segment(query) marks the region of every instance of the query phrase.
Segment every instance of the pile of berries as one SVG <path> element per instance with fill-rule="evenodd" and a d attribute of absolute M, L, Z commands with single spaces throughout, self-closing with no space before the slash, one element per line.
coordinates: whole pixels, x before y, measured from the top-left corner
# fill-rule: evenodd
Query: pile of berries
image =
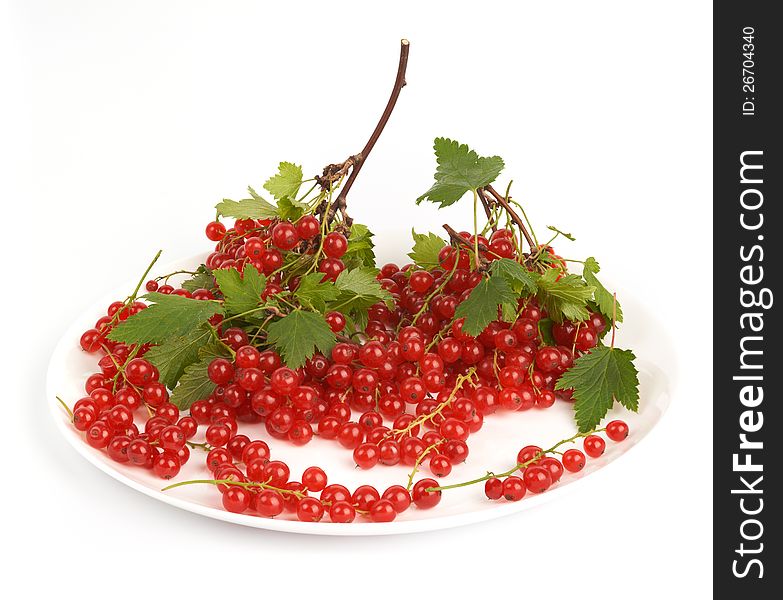
<path fill-rule="evenodd" d="M 475 338 L 463 331 L 464 319 L 455 319 L 455 310 L 483 278 L 467 250 L 446 244 L 439 254 L 440 268 L 417 270 L 412 266 L 383 265 L 377 278 L 394 300 L 394 310 L 381 301 L 369 308 L 369 320 L 358 342 L 344 336 L 327 357 L 317 352 L 299 370 L 286 367 L 275 350 L 256 346 L 242 327 L 222 327 L 219 314 L 210 319 L 234 357 L 212 359 L 207 374 L 216 387 L 210 396 L 194 402 L 184 416 L 171 402 L 155 366 L 143 358 L 150 346 L 131 346 L 107 339 L 112 327 L 147 308 L 142 301 L 115 302 L 80 341 L 84 351 L 104 353 L 98 362 L 100 371 L 86 379 L 86 395 L 73 406 L 73 422 L 93 448 L 104 449 L 113 460 L 149 469 L 164 480 L 175 477 L 194 449 L 206 451 L 206 464 L 228 510 L 272 517 L 290 509 L 300 520 L 319 521 L 327 512 L 332 522 L 350 522 L 358 513 L 374 521 L 390 521 L 412 503 L 422 509 L 437 505 L 441 492 L 435 479 L 421 479 L 413 486 L 413 475 L 424 467 L 436 478 L 447 477 L 469 454 L 468 438 L 480 430 L 486 417 L 498 411 L 542 410 L 570 397 L 568 391 L 554 391 L 555 382 L 579 354 L 593 348 L 607 323 L 595 312 L 587 322 L 556 324 L 551 331 L 559 346 L 539 346 L 538 321 L 547 315 L 532 298 L 521 298 L 516 322 L 494 321 Z M 229 231 L 218 221 L 206 226 L 207 237 L 218 244 L 205 263 L 209 269 L 242 269 L 249 263 L 269 277 L 262 297 L 297 287 L 296 277 L 286 282 L 282 271 L 284 252 L 314 253 L 321 227 L 317 219 L 307 215 L 296 223 L 240 220 Z M 322 468 L 310 467 L 294 482 L 286 463 L 271 459 L 269 444 L 238 432 L 241 423 L 263 423 L 269 438 L 304 446 L 317 435 L 352 451 L 354 464 L 363 469 L 401 464 L 413 469 L 408 486 L 393 486 L 381 494 L 369 484 L 351 492 L 339 484 L 329 484 Z M 519 500 L 528 492 L 541 493 L 558 481 L 564 471 L 577 472 L 586 464 L 583 452 L 571 448 L 559 459 L 534 446 L 526 446 L 517 457 L 518 474 L 486 479 L 486 496 L 491 499 Z M 318 266 L 326 279 L 335 279 L 345 267 L 340 259 L 348 247 L 345 235 L 332 231 L 322 239 L 324 257 Z M 488 239 L 478 236 L 482 261 L 517 257 L 510 230 L 499 229 Z M 160 283 L 162 278 L 147 281 L 146 290 L 204 300 L 220 299 L 218 288 L 187 290 Z M 584 440 L 585 453 L 593 458 L 603 453 L 603 439 L 593 434 Z M 331 330 L 342 335 L 347 325 L 344 315 L 332 311 L 324 316 Z M 629 432 L 624 423 L 615 420 L 606 429 L 609 439 L 621 439 Z M 467 248 L 477 242 L 470 234 L 462 233 Z M 192 441 L 202 429 L 204 442 Z"/>

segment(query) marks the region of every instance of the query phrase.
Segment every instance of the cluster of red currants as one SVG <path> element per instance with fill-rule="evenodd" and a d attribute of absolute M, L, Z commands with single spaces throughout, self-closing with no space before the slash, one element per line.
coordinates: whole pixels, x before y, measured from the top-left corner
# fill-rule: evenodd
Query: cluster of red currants
<path fill-rule="evenodd" d="M 352 493 L 338 484 L 327 485 L 325 472 L 316 466 L 304 471 L 301 482 L 291 481 L 286 463 L 271 460 L 268 443 L 238 433 L 239 423 L 262 423 L 270 437 L 303 446 L 316 435 L 349 449 L 358 468 L 402 464 L 416 471 L 424 464 L 435 477 L 445 477 L 469 456 L 468 437 L 482 428 L 485 417 L 499 410 L 545 409 L 556 403 L 555 382 L 579 354 L 595 346 L 607 323 L 595 313 L 587 323 L 554 325 L 552 333 L 559 346 L 539 346 L 539 321 L 547 315 L 532 298 L 519 299 L 518 318 L 512 324 L 496 319 L 476 337 L 464 332 L 464 319 L 455 319 L 456 308 L 483 278 L 466 248 L 447 245 L 439 253 L 440 267 L 429 270 L 386 264 L 377 278 L 394 300 L 394 309 L 381 302 L 371 306 L 362 344 L 343 338 L 328 355 L 314 354 L 301 369 L 289 369 L 274 350 L 254 347 L 244 329 L 222 326 L 219 314 L 211 319 L 225 344 L 233 350 L 233 359 L 217 358 L 210 363 L 207 374 L 216 387 L 209 397 L 196 401 L 184 417 L 172 403 L 155 367 L 143 357 L 149 347 L 112 342 L 106 337 L 113 326 L 147 307 L 143 302 L 116 302 L 80 340 L 85 352 L 105 352 L 98 363 L 101 372 L 90 376 L 85 385 L 88 395 L 73 406 L 73 421 L 92 447 L 104 449 L 113 460 L 151 469 L 164 480 L 176 476 L 196 446 L 208 451 L 206 462 L 221 492 L 226 510 L 276 516 L 288 507 L 302 520 L 320 520 L 327 510 L 333 522 L 349 522 L 359 513 L 375 521 L 389 521 L 413 502 L 422 509 L 436 505 L 441 496 L 434 479 L 422 479 L 409 489 L 394 485 L 382 494 L 370 486 L 362 486 Z M 297 277 L 285 279 L 282 269 L 285 251 L 323 255 L 318 270 L 333 281 L 345 268 L 341 258 L 348 248 L 344 234 L 334 231 L 323 235 L 320 222 L 309 214 L 296 222 L 241 219 L 229 231 L 219 221 L 208 224 L 205 234 L 218 245 L 206 261 L 206 267 L 243 269 L 249 263 L 269 277 L 262 297 L 297 288 Z M 542 492 L 559 479 L 564 470 L 577 471 L 584 465 L 584 454 L 570 449 L 561 458 L 540 457 L 519 476 L 487 480 L 487 497 L 518 499 L 527 491 Z M 488 239 L 460 233 L 467 245 L 478 244 L 482 262 L 517 257 L 512 233 L 501 228 Z M 150 279 L 145 289 L 204 300 L 216 298 L 213 292 L 203 288 L 192 292 Z M 343 313 L 331 312 L 324 316 L 332 331 L 340 335 L 348 323 Z M 519 465 L 531 459 L 540 448 L 527 446 L 518 457 Z M 587 437 L 584 451 L 591 453 L 601 437 Z M 141 409 L 147 413 L 140 431 L 135 417 Z M 204 431 L 204 443 L 192 442 L 201 427 Z M 568 391 L 556 394 L 570 400 Z M 308 495 L 321 491 L 319 500 Z"/>
<path fill-rule="evenodd" d="M 345 235 L 338 231 L 332 231 L 322 236 L 322 226 L 318 219 L 311 215 L 304 215 L 294 224 L 289 221 L 241 219 L 229 230 L 219 221 L 209 223 L 206 228 L 207 239 L 217 242 L 215 251 L 209 255 L 205 263 L 210 269 L 235 268 L 241 271 L 245 264 L 251 264 L 259 271 L 270 277 L 265 295 L 279 292 L 285 251 L 296 251 L 303 254 L 314 254 L 320 250 L 323 255 L 318 264 L 318 269 L 327 279 L 334 281 L 345 268 L 342 258 L 348 250 L 348 241 Z M 313 243 L 317 238 L 320 243 Z"/>
<path fill-rule="evenodd" d="M 592 458 L 599 458 L 605 451 L 606 443 L 599 435 L 592 434 L 584 437 L 583 442 L 584 452 L 574 448 L 569 449 L 562 453 L 560 459 L 550 455 L 539 447 L 534 445 L 526 446 L 519 451 L 516 459 L 520 474 L 508 474 L 504 477 L 489 475 L 485 479 L 485 495 L 492 500 L 505 499 L 509 501 L 519 501 L 529 492 L 536 494 L 543 493 L 560 480 L 565 471 L 576 473 L 582 470 L 586 463 L 586 455 Z M 626 422 L 619 420 L 610 421 L 604 430 L 609 439 L 616 442 L 622 441 L 630 434 Z"/>

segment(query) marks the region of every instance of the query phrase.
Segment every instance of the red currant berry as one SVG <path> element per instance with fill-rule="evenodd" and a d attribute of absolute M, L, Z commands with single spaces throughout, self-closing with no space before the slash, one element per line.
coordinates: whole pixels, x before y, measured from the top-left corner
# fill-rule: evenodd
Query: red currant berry
<path fill-rule="evenodd" d="M 583 444 L 584 450 L 587 455 L 593 458 L 599 457 L 604 453 L 606 444 L 602 437 L 595 435 L 590 435 L 585 438 Z"/>
<path fill-rule="evenodd" d="M 618 420 L 613 420 L 606 425 L 606 434 L 609 439 L 616 442 L 622 441 L 628 437 L 629 433 L 629 427 L 624 421 Z"/>
<path fill-rule="evenodd" d="M 249 508 L 252 498 L 252 493 L 248 490 L 242 487 L 231 485 L 222 493 L 222 504 L 227 511 L 235 513 L 243 513 Z"/>
<path fill-rule="evenodd" d="M 324 512 L 324 506 L 318 499 L 307 497 L 299 499 L 296 509 L 297 517 L 301 522 L 317 522 L 322 519 Z"/>
<path fill-rule="evenodd" d="M 348 246 L 347 238 L 342 234 L 338 232 L 331 232 L 325 236 L 323 243 L 323 251 L 326 256 L 337 259 L 341 258 L 346 253 Z"/>
<path fill-rule="evenodd" d="M 225 385 L 232 381 L 234 374 L 234 368 L 232 364 L 229 360 L 222 358 L 216 358 L 209 363 L 207 370 L 208 378 L 214 383 L 218 385 Z"/>
<path fill-rule="evenodd" d="M 410 494 L 406 488 L 400 485 L 392 485 L 383 492 L 382 499 L 389 501 L 397 514 L 404 512 L 411 505 L 411 498 Z"/>
<path fill-rule="evenodd" d="M 370 509 L 369 514 L 371 521 L 380 523 L 381 522 L 391 522 L 396 518 L 397 514 L 391 501 L 384 499 L 380 499 L 373 504 Z"/>
<path fill-rule="evenodd" d="M 166 480 L 172 479 L 174 477 L 179 473 L 181 465 L 178 459 L 173 455 L 167 452 L 164 452 L 156 457 L 153 461 L 153 472 L 159 477 Z"/>
<path fill-rule="evenodd" d="M 509 501 L 515 502 L 521 500 L 525 495 L 527 489 L 525 483 L 521 478 L 514 476 L 509 476 L 502 482 L 503 490 L 503 496 Z"/>
<path fill-rule="evenodd" d="M 256 495 L 254 508 L 259 515 L 270 518 L 280 515 L 283 511 L 284 506 L 283 499 L 280 493 L 274 490 L 264 490 Z"/>
<path fill-rule="evenodd" d="M 452 464 L 448 457 L 442 454 L 436 454 L 430 459 L 429 466 L 430 470 L 435 477 L 444 477 L 449 475 L 452 470 Z"/>
<path fill-rule="evenodd" d="M 570 449 L 565 451 L 562 457 L 562 463 L 564 468 L 568 471 L 574 473 L 581 471 L 584 468 L 586 461 L 584 454 L 580 451 L 576 449 Z"/>
<path fill-rule="evenodd" d="M 297 220 L 296 227 L 297 233 L 301 239 L 309 240 L 319 234 L 321 226 L 317 218 L 311 215 L 306 215 Z"/>
<path fill-rule="evenodd" d="M 552 478 L 549 470 L 541 466 L 532 466 L 524 470 L 523 478 L 526 488 L 533 493 L 541 493 L 547 490 L 552 484 Z"/>
<path fill-rule="evenodd" d="M 548 471 L 551 477 L 552 483 L 559 481 L 562 476 L 564 469 L 563 464 L 557 459 L 553 457 L 546 457 L 540 461 L 540 466 Z"/>
<path fill-rule="evenodd" d="M 222 240 L 226 233 L 226 227 L 222 223 L 215 221 L 208 223 L 205 230 L 206 236 L 210 241 L 218 242 L 218 241 Z"/>
<path fill-rule="evenodd" d="M 344 500 L 332 503 L 329 510 L 329 514 L 331 522 L 336 523 L 350 523 L 355 519 L 356 511 L 352 504 Z"/>
<path fill-rule="evenodd" d="M 299 243 L 299 236 L 295 227 L 289 222 L 285 221 L 277 224 L 272 230 L 272 234 L 271 238 L 274 245 L 281 250 L 291 250 Z"/>
<path fill-rule="evenodd" d="M 504 484 L 498 477 L 492 477 L 487 479 L 485 483 L 485 494 L 489 500 L 497 500 L 503 497 L 504 493 Z"/>
<path fill-rule="evenodd" d="M 431 488 L 437 488 L 438 484 L 435 480 L 427 478 L 420 480 L 413 486 L 412 493 L 412 499 L 415 505 L 421 509 L 427 509 L 432 508 L 440 502 L 442 494 L 440 490 L 431 490 Z"/>
<path fill-rule="evenodd" d="M 380 496 L 377 490 L 373 486 L 367 485 L 362 485 L 357 488 L 351 497 L 353 503 L 359 511 L 368 511 L 372 505 L 380 499 Z"/>

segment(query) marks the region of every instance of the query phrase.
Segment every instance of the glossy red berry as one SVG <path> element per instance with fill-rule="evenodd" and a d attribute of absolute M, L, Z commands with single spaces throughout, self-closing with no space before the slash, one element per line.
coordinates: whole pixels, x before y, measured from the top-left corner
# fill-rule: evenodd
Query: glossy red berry
<path fill-rule="evenodd" d="M 316 236 L 320 231 L 321 226 L 319 221 L 311 215 L 305 215 L 297 221 L 296 228 L 298 236 L 302 239 L 309 240 Z"/>
<path fill-rule="evenodd" d="M 629 427 L 624 421 L 618 420 L 613 420 L 606 425 L 606 434 L 609 439 L 616 442 L 622 441 L 628 437 L 629 433 Z"/>
<path fill-rule="evenodd" d="M 391 522 L 396 518 L 397 514 L 391 501 L 384 499 L 380 499 L 373 504 L 370 509 L 369 514 L 370 519 L 374 522 L 380 523 L 383 522 Z"/>
<path fill-rule="evenodd" d="M 289 222 L 286 221 L 276 224 L 272 230 L 272 243 L 278 248 L 285 251 L 293 249 L 299 243 L 299 236 L 295 227 Z"/>
<path fill-rule="evenodd" d="M 284 506 L 282 495 L 278 492 L 274 490 L 264 490 L 256 495 L 254 507 L 257 513 L 261 516 L 271 518 L 279 515 L 283 512 Z"/>
<path fill-rule="evenodd" d="M 323 251 L 328 257 L 338 259 L 342 257 L 346 252 L 348 248 L 348 243 L 346 237 L 342 234 L 338 232 L 331 232 L 325 236 L 323 243 Z"/>
<path fill-rule="evenodd" d="M 576 449 L 570 449 L 565 451 L 562 457 L 562 463 L 565 470 L 574 473 L 581 471 L 584 467 L 586 463 L 585 455 L 580 451 Z"/>
<path fill-rule="evenodd" d="M 604 440 L 600 436 L 594 435 L 590 435 L 585 438 L 583 444 L 584 450 L 587 455 L 593 458 L 599 457 L 604 453 L 606 444 Z"/>
<path fill-rule="evenodd" d="M 492 477 L 487 479 L 485 483 L 485 494 L 489 500 L 497 500 L 503 497 L 504 493 L 504 486 L 503 481 L 496 477 Z"/>
<path fill-rule="evenodd" d="M 229 485 L 222 495 L 222 504 L 227 511 L 235 513 L 243 513 L 249 508 L 252 498 L 251 492 L 245 488 L 234 485 Z"/>
<path fill-rule="evenodd" d="M 357 466 L 363 469 L 369 469 L 375 466 L 378 462 L 380 458 L 380 451 L 378 445 L 367 442 L 368 443 L 363 443 L 354 449 L 353 454 L 354 461 Z"/>
<path fill-rule="evenodd" d="M 217 242 L 223 239 L 226 233 L 226 227 L 220 222 L 215 221 L 207 224 L 205 229 L 206 237 L 211 241 Z"/>
<path fill-rule="evenodd" d="M 547 490 L 552 484 L 552 478 L 549 470 L 543 466 L 530 466 L 523 471 L 523 480 L 527 489 L 533 493 L 541 493 Z"/>
<path fill-rule="evenodd" d="M 397 514 L 404 512 L 410 505 L 412 501 L 411 499 L 410 492 L 404 487 L 400 485 L 392 485 L 383 492 L 382 499 L 389 501 Z"/>
<path fill-rule="evenodd" d="M 431 490 L 431 488 L 437 488 L 438 484 L 435 480 L 427 478 L 418 481 L 413 487 L 411 496 L 414 504 L 421 509 L 427 509 L 432 508 L 440 502 L 442 494 L 441 490 Z"/>
<path fill-rule="evenodd" d="M 514 502 L 520 500 L 525 496 L 527 488 L 524 481 L 520 477 L 514 476 L 509 476 L 502 482 L 503 490 L 503 496 L 506 500 Z"/>
<path fill-rule="evenodd" d="M 344 500 L 335 502 L 330 506 L 329 515 L 331 522 L 336 523 L 350 523 L 355 519 L 356 511 L 353 505 L 347 501 Z"/>
<path fill-rule="evenodd" d="M 296 509 L 297 517 L 300 521 L 307 522 L 317 522 L 321 520 L 324 514 L 324 507 L 320 500 L 310 497 L 306 497 L 299 500 Z"/>

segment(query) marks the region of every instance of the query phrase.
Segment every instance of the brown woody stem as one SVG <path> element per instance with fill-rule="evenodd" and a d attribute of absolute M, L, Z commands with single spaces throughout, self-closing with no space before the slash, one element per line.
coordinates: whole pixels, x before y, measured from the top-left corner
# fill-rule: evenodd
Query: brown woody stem
<path fill-rule="evenodd" d="M 484 209 L 485 214 L 493 232 L 497 230 L 497 224 L 494 219 L 490 208 L 490 204 L 486 196 L 486 192 L 480 188 L 476 191 Z"/>
<path fill-rule="evenodd" d="M 459 245 L 461 245 L 472 252 L 474 252 L 474 247 L 469 241 L 465 239 L 455 230 L 448 224 L 444 224 L 443 227 L 449 234 L 452 241 Z M 483 252 L 487 251 L 487 247 L 483 244 L 479 243 L 478 246 L 479 250 Z"/>
<path fill-rule="evenodd" d="M 536 245 L 529 233 L 523 221 L 506 200 L 503 196 L 498 193 L 491 185 L 487 185 L 484 189 L 491 194 L 494 199 L 506 210 L 522 233 L 530 247 L 532 252 L 536 250 Z"/>
<path fill-rule="evenodd" d="M 381 134 L 389 119 L 402 89 L 406 85 L 405 76 L 410 45 L 408 40 L 402 38 L 401 43 L 398 71 L 390 98 L 379 121 L 366 144 L 360 153 L 349 158 L 346 164 L 351 167 L 351 171 L 337 198 L 329 208 L 326 215 L 327 223 L 332 223 L 338 209 L 348 225 L 352 224 L 346 214 L 347 196 L 360 170 Z"/>

